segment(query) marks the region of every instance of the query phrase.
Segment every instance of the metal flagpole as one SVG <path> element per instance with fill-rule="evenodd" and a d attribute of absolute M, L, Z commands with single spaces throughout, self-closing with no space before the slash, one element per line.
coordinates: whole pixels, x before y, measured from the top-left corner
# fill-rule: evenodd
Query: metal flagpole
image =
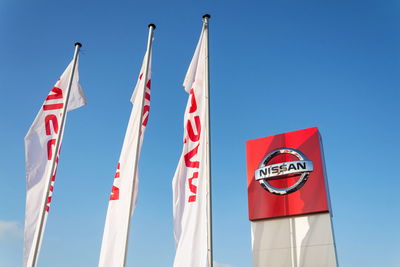
<path fill-rule="evenodd" d="M 52 164 L 47 183 L 46 189 L 42 203 L 42 208 L 40 216 L 39 227 L 35 234 L 35 238 L 33 244 L 34 248 L 34 252 L 33 259 L 30 266 L 35 267 L 37 262 L 41 240 L 43 236 L 43 230 L 46 214 L 46 208 L 49 195 L 52 178 L 55 170 L 56 162 L 55 162 L 59 152 L 60 142 L 64 129 L 68 103 L 73 79 L 78 56 L 80 48 L 82 44 L 78 42 L 75 45 L 75 50 L 73 58 L 73 65 L 70 78 L 69 79 L 64 106 L 62 110 L 61 121 L 61 126 L 56 140 L 54 153 L 52 155 L 51 164 Z"/>
<path fill-rule="evenodd" d="M 138 167 L 138 162 L 137 162 L 140 145 L 141 132 L 141 128 L 143 116 L 143 109 L 145 97 L 145 92 L 147 84 L 149 66 L 149 62 L 151 53 L 153 36 L 153 32 L 156 27 L 154 24 L 148 24 L 149 30 L 146 56 L 145 69 L 142 77 L 144 80 L 143 85 L 143 89 L 142 87 L 143 93 L 142 100 L 139 107 L 137 107 L 140 111 L 140 118 L 137 123 L 137 127 L 138 133 L 136 142 L 135 161 L 134 170 L 132 179 L 135 179 Z M 134 187 L 135 183 L 133 181 L 132 186 L 130 193 L 130 198 L 131 196 L 129 207 L 129 211 L 127 228 L 127 232 L 124 250 L 124 266 L 126 266 L 127 256 L 127 252 L 129 235 L 130 231 L 131 217 L 133 205 L 133 197 Z"/>
<path fill-rule="evenodd" d="M 204 35 L 205 39 L 205 85 L 206 115 L 206 123 L 207 127 L 206 140 L 206 155 L 207 177 L 208 177 L 206 185 L 207 195 L 207 232 L 208 266 L 213 267 L 213 261 L 212 222 L 212 205 L 211 182 L 211 153 L 210 149 L 211 145 L 210 128 L 210 105 L 209 96 L 210 92 L 209 69 L 209 43 L 208 32 L 209 26 L 208 21 L 211 16 L 208 13 L 203 16 L 203 25 L 205 33 Z"/>

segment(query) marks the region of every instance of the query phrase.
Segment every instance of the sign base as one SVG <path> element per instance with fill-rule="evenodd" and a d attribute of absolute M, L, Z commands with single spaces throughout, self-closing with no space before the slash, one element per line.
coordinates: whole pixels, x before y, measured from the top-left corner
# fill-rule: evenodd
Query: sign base
<path fill-rule="evenodd" d="M 251 222 L 253 255 L 253 267 L 277 267 L 299 267 L 303 266 L 312 267 L 337 267 L 336 252 L 332 228 L 331 215 L 327 212 L 307 215 L 286 217 L 254 221 Z"/>

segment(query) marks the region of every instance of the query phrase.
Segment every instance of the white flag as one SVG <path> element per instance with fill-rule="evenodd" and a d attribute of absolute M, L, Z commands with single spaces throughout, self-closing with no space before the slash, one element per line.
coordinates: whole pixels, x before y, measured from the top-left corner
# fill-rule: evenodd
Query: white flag
<path fill-rule="evenodd" d="M 139 183 L 138 171 L 134 177 L 134 169 L 139 160 L 141 147 L 145 130 L 148 120 L 150 108 L 150 91 L 151 69 L 151 55 L 149 60 L 148 73 L 145 94 L 143 94 L 145 64 L 147 55 L 146 52 L 143 62 L 141 70 L 131 101 L 133 105 L 122 149 L 115 176 L 108 207 L 100 255 L 99 267 L 120 267 L 124 266 L 124 258 L 125 248 L 128 236 L 128 228 L 129 218 L 134 212 L 138 190 L 138 181 Z M 136 153 L 138 138 L 138 122 L 142 117 L 138 155 Z M 143 115 L 139 109 L 144 97 Z M 129 213 L 129 208 L 132 200 L 132 214 Z"/>
<path fill-rule="evenodd" d="M 207 266 L 207 202 L 206 183 L 209 178 L 207 173 L 206 154 L 206 138 L 208 134 L 208 127 L 206 121 L 206 114 L 207 103 L 205 99 L 206 92 L 205 69 L 206 28 L 203 27 L 202 33 L 184 81 L 184 86 L 186 91 L 189 95 L 184 117 L 184 139 L 183 151 L 173 179 L 173 204 L 174 226 L 174 235 L 176 243 L 176 253 L 174 263 L 174 267 L 203 267 Z"/>
<path fill-rule="evenodd" d="M 31 266 L 33 262 L 34 252 L 34 248 L 33 244 L 39 237 L 39 220 L 41 215 L 50 176 L 52 165 L 53 154 L 57 153 L 55 160 L 55 168 L 52 177 L 49 195 L 47 202 L 43 231 L 50 205 L 57 168 L 59 151 L 55 152 L 55 143 L 59 137 L 61 145 L 62 138 L 59 134 L 62 126 L 61 121 L 62 112 L 65 110 L 65 103 L 66 93 L 73 66 L 73 62 L 71 62 L 66 69 L 50 92 L 36 117 L 25 138 L 26 168 L 26 175 L 27 189 L 24 240 L 24 266 Z M 79 83 L 78 63 L 77 61 L 71 88 L 70 95 L 67 107 L 67 112 L 87 104 Z M 38 250 L 41 248 L 39 244 Z"/>

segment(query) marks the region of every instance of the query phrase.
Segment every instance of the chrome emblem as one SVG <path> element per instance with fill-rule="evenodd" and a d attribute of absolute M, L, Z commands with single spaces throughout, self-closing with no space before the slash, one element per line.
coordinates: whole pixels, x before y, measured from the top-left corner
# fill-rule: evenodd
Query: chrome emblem
<path fill-rule="evenodd" d="M 259 182 L 264 189 L 273 194 L 284 195 L 292 193 L 296 191 L 302 187 L 308 179 L 309 175 L 313 170 L 313 165 L 312 161 L 308 160 L 305 155 L 301 152 L 295 149 L 289 148 L 281 148 L 275 150 L 271 152 L 263 159 L 258 168 L 255 172 L 255 180 L 259 181 Z M 271 185 L 268 181 L 274 179 L 280 179 L 287 178 L 286 175 L 301 175 L 297 182 L 291 186 L 287 188 L 278 188 Z M 298 161 L 293 161 L 274 164 L 268 165 L 268 162 L 279 154 L 289 154 L 293 155 L 298 158 Z"/>

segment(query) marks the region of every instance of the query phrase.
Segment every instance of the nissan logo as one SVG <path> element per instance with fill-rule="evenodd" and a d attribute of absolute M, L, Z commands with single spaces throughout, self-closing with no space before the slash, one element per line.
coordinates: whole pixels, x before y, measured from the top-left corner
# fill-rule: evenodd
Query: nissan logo
<path fill-rule="evenodd" d="M 264 189 L 273 194 L 280 195 L 284 195 L 292 193 L 296 191 L 302 187 L 308 179 L 309 175 L 313 170 L 313 165 L 312 161 L 308 160 L 305 155 L 301 152 L 295 149 L 289 148 L 280 148 L 271 152 L 263 159 L 258 168 L 255 172 L 255 180 L 259 181 L 259 182 Z M 274 179 L 282 179 L 287 178 L 288 175 L 300 175 L 300 177 L 295 184 L 287 188 L 279 188 L 272 186 L 269 182 L 269 180 Z M 299 159 L 296 161 L 285 162 L 274 164 L 267 165 L 272 159 L 281 154 L 291 154 Z"/>

